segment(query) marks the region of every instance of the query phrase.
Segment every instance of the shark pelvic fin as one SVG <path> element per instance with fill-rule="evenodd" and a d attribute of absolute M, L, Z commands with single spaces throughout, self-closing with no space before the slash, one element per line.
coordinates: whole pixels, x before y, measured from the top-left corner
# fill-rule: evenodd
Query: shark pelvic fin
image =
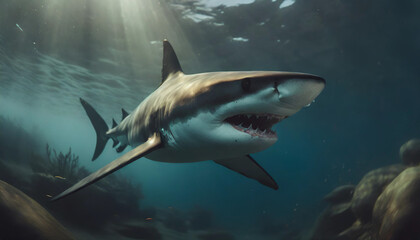
<path fill-rule="evenodd" d="M 138 146 L 132 150 L 123 155 L 97 171 L 86 177 L 68 189 L 53 198 L 52 201 L 55 201 L 73 193 L 93 183 L 114 172 L 129 164 L 142 157 L 162 147 L 163 145 L 161 138 L 159 133 L 155 133 L 144 143 Z"/>
<path fill-rule="evenodd" d="M 113 147 L 112 145 L 113 149 L 119 142 L 117 139 L 112 138 L 113 142 Z"/>
<path fill-rule="evenodd" d="M 230 159 L 215 160 L 215 162 L 229 169 L 239 173 L 249 178 L 255 179 L 262 184 L 276 190 L 278 189 L 278 185 L 270 175 L 249 155 L 244 156 Z"/>
<path fill-rule="evenodd" d="M 113 138 L 112 137 L 113 143 L 112 147 L 114 148 L 119 142 L 117 139 Z M 117 124 L 114 118 L 112 120 L 112 128 L 118 127 L 117 126 Z"/>
<path fill-rule="evenodd" d="M 178 72 L 182 72 L 182 69 L 179 62 L 174 50 L 169 41 L 165 39 L 164 41 L 163 39 L 163 52 L 162 73 L 162 83 L 167 79 L 170 74 L 173 74 Z"/>
<path fill-rule="evenodd" d="M 93 161 L 102 153 L 109 138 L 106 134 L 107 130 L 108 132 L 108 127 L 106 123 L 103 119 L 91 105 L 84 100 L 84 99 L 80 98 L 80 101 L 88 116 L 96 132 L 97 136 L 97 140 L 94 154 L 92 160 Z"/>
<path fill-rule="evenodd" d="M 127 111 L 123 108 L 121 109 L 122 111 L 122 120 L 123 120 L 129 115 Z"/>
<path fill-rule="evenodd" d="M 119 153 L 121 152 L 124 151 L 127 146 L 128 145 L 121 145 L 115 150 Z"/>

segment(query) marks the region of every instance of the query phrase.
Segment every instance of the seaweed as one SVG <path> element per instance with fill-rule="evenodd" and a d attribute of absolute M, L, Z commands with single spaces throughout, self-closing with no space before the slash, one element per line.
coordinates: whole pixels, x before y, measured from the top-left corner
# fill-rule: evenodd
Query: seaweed
<path fill-rule="evenodd" d="M 140 217 L 139 203 L 143 196 L 140 185 L 134 183 L 124 176 L 114 174 L 73 195 L 52 204 L 49 201 L 51 196 L 55 196 L 91 173 L 81 165 L 81 158 L 69 147 L 67 151 L 58 151 L 46 143 L 45 148 L 39 147 L 42 143 L 40 135 L 26 130 L 17 122 L 0 116 L 0 178 L 17 186 L 63 220 L 76 226 L 85 228 L 99 230 L 111 222 L 117 222 L 124 219 Z"/>
<path fill-rule="evenodd" d="M 70 146 L 68 153 L 58 152 L 50 147 L 48 143 L 47 143 L 45 148 L 46 152 L 45 158 L 38 154 L 33 153 L 31 158 L 30 165 L 33 172 L 39 173 L 43 173 L 51 175 L 65 178 L 72 183 L 77 181 L 89 174 L 90 172 L 85 168 L 79 164 L 79 156 L 73 153 Z"/>
<path fill-rule="evenodd" d="M 76 194 L 72 195 L 53 204 L 46 204 L 48 201 L 44 195 L 55 196 L 91 173 L 79 163 L 79 156 L 72 152 L 71 146 L 67 152 L 59 152 L 52 148 L 47 143 L 45 148 L 46 154 L 44 158 L 38 155 L 34 155 L 31 165 L 33 173 L 31 184 L 31 189 L 34 197 L 42 203 L 54 213 L 59 215 L 62 219 L 71 223 L 74 225 L 92 230 L 99 230 L 108 223 L 115 221 L 117 222 L 122 219 L 135 218 L 140 215 L 139 202 L 143 195 L 142 194 L 140 185 L 135 184 L 125 177 L 120 175 L 111 175 Z M 78 212 L 73 210 L 78 208 Z"/>
<path fill-rule="evenodd" d="M 47 166 L 47 171 L 53 175 L 62 176 L 70 180 L 74 180 L 78 179 L 79 168 L 79 156 L 75 155 L 72 151 L 70 147 L 67 153 L 63 154 L 62 152 L 57 153 L 55 149 L 51 149 L 47 143 L 46 145 L 46 149 L 48 165 Z M 53 151 L 53 155 L 51 154 Z"/>

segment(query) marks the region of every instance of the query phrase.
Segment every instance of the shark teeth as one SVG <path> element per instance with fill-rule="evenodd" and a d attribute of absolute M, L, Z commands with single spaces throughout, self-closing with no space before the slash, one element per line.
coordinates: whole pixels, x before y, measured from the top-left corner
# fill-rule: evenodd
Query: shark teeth
<path fill-rule="evenodd" d="M 224 121 L 232 125 L 236 129 L 248 133 L 253 136 L 262 136 L 275 135 L 274 131 L 271 129 L 274 125 L 287 117 L 288 116 L 283 116 L 271 114 L 239 114 L 228 118 Z"/>

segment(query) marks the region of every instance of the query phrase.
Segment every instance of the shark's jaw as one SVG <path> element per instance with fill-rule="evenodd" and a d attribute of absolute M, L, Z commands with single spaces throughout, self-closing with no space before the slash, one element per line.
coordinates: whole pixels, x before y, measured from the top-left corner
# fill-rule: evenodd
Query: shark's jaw
<path fill-rule="evenodd" d="M 267 138 L 275 139 L 277 136 L 276 132 L 272 128 L 273 126 L 288 117 L 274 114 L 255 114 L 249 113 L 251 114 L 241 114 L 235 115 L 224 120 L 227 123 L 237 130 L 248 134 L 252 136 L 252 137 Z"/>
<path fill-rule="evenodd" d="M 289 79 L 280 83 L 274 78 L 263 86 L 259 90 L 252 94 L 246 95 L 238 100 L 230 102 L 223 107 L 226 109 L 220 109 L 221 116 L 229 116 L 222 121 L 238 131 L 242 132 L 271 144 L 277 140 L 277 134 L 272 128 L 277 124 L 297 112 L 304 107 L 309 105 L 322 90 L 325 84 L 323 80 L 305 79 Z"/>

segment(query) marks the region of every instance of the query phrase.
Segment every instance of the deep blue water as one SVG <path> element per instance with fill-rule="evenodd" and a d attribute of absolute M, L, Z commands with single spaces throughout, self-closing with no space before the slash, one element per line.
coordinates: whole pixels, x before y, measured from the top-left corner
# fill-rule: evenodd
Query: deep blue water
<path fill-rule="evenodd" d="M 323 207 L 322 197 L 337 186 L 349 183 L 356 184 L 365 173 L 374 168 L 399 162 L 398 149 L 408 139 L 420 136 L 420 88 L 418 56 L 420 56 L 420 4 L 415 1 L 338 1 L 334 2 L 317 0 L 309 2 L 298 0 L 288 7 L 279 7 L 282 1 L 257 0 L 247 4 L 217 7 L 205 5 L 206 1 L 102 1 L 61 1 L 48 0 L 20 1 L 0 1 L 0 114 L 15 121 L 36 134 L 40 142 L 47 142 L 59 151 L 66 151 L 70 147 L 80 157 L 82 164 L 90 170 L 98 169 L 119 156 L 108 143 L 105 151 L 96 162 L 90 161 L 95 145 L 95 133 L 78 100 L 79 96 L 85 98 L 110 122 L 111 118 L 120 119 L 120 107 L 131 110 L 160 84 L 162 39 L 166 38 L 170 40 L 186 73 L 231 70 L 278 70 L 307 72 L 322 76 L 327 82 L 326 88 L 311 106 L 284 121 L 275 128 L 280 139 L 273 147 L 252 156 L 278 181 L 279 190 L 274 191 L 210 162 L 183 164 L 158 163 L 142 158 L 119 172 L 141 185 L 144 196 L 140 203 L 141 207 L 176 208 L 187 210 L 198 205 L 213 212 L 216 222 L 225 228 L 246 231 L 257 227 L 263 219 L 309 228 Z"/>

